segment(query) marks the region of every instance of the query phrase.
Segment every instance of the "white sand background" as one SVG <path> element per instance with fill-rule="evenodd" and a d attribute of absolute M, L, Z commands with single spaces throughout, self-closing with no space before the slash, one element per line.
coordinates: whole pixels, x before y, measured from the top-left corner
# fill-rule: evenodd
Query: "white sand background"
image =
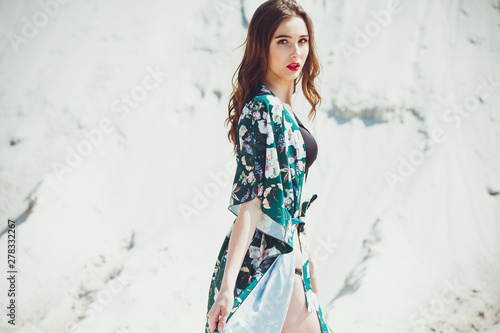
<path fill-rule="evenodd" d="M 240 60 L 248 21 L 261 1 L 227 0 L 205 1 L 95 1 L 0 1 L 0 230 L 7 228 L 7 219 L 16 219 L 16 326 L 7 323 L 7 234 L 0 235 L 0 332 L 203 332 L 210 279 L 220 246 L 234 218 L 227 208 L 233 178 L 231 146 L 227 141 L 224 123 L 233 74 Z M 300 0 L 313 19 L 323 71 L 318 87 L 325 101 L 313 122 L 307 122 L 308 103 L 298 94 L 292 106 L 317 139 L 319 152 L 304 192 L 319 194 L 308 212 L 308 241 L 319 265 L 321 303 L 327 320 L 336 333 L 500 332 L 500 2 L 491 0 L 435 1 Z"/>

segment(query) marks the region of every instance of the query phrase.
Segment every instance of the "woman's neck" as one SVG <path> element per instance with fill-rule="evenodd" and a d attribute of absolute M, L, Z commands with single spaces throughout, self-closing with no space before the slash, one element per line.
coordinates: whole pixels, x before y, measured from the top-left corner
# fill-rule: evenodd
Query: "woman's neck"
<path fill-rule="evenodd" d="M 272 93 L 291 109 L 293 90 L 294 81 L 282 81 L 284 80 L 279 81 L 273 78 L 267 77 L 261 80 L 272 92 Z"/>

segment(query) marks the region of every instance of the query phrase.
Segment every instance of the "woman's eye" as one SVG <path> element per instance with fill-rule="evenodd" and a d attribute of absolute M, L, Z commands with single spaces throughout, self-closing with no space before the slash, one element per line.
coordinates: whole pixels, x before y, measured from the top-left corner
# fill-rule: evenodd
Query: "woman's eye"
<path fill-rule="evenodd" d="M 308 41 L 308 39 L 307 38 L 303 38 L 299 40 L 299 43 L 307 43 Z M 281 39 L 283 40 L 279 40 L 278 43 L 279 44 L 285 44 L 289 42 L 285 39 Z"/>

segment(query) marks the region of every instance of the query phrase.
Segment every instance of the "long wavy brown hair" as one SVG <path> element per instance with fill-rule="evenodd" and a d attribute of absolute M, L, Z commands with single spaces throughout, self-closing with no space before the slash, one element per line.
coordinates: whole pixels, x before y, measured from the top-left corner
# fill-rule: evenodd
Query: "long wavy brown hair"
<path fill-rule="evenodd" d="M 304 20 L 309 34 L 309 53 L 300 75 L 294 82 L 293 94 L 295 93 L 297 84 L 302 78 L 302 90 L 311 107 L 308 117 L 311 121 L 316 116 L 316 110 L 322 99 L 315 86 L 315 80 L 320 72 L 320 65 L 316 53 L 316 47 L 312 21 L 308 15 L 295 0 L 268 0 L 257 8 L 249 24 L 246 40 L 238 48 L 246 44 L 243 58 L 232 78 L 233 90 L 228 105 L 228 116 L 224 124 L 229 127 L 228 138 L 233 144 L 234 152 L 236 152 L 238 122 L 244 106 L 251 97 L 252 90 L 258 81 L 265 77 L 268 69 L 268 60 L 270 43 L 275 32 L 282 21 L 295 16 L 300 17 Z M 234 81 L 237 74 L 237 82 Z"/>

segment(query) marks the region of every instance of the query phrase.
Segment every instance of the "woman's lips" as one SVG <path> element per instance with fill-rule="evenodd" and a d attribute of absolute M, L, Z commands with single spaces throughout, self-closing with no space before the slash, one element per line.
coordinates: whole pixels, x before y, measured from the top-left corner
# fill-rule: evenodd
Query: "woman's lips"
<path fill-rule="evenodd" d="M 290 64 L 286 67 L 288 68 L 292 71 L 298 71 L 300 67 L 300 64 L 298 63 L 293 63 L 291 64 Z"/>

